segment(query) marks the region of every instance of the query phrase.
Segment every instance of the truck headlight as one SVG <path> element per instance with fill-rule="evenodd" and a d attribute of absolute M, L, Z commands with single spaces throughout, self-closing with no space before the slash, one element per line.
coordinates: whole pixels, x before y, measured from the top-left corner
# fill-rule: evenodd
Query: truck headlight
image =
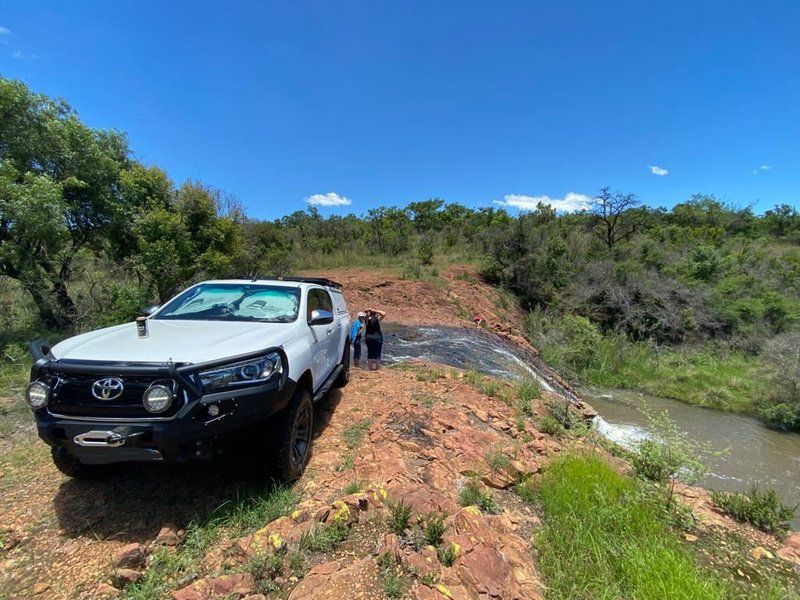
<path fill-rule="evenodd" d="M 45 406 L 49 400 L 50 392 L 50 387 L 44 383 L 39 381 L 33 381 L 27 386 L 25 394 L 26 400 L 32 409 L 39 409 Z"/>
<path fill-rule="evenodd" d="M 272 353 L 261 358 L 229 365 L 222 367 L 200 372 L 199 376 L 205 391 L 213 391 L 232 386 L 262 383 L 268 380 L 276 374 L 282 373 L 283 367 L 281 358 L 278 353 Z"/>
<path fill-rule="evenodd" d="M 143 396 L 143 402 L 145 409 L 152 413 L 158 414 L 164 412 L 171 406 L 173 399 L 173 394 L 171 389 L 165 385 L 155 384 L 147 389 Z"/>

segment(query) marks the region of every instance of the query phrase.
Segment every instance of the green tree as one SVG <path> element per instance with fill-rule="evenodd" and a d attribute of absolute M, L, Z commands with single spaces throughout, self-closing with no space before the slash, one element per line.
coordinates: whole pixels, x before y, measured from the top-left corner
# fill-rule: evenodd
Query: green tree
<path fill-rule="evenodd" d="M 370 243 L 378 251 L 385 254 L 395 254 L 406 251 L 410 248 L 411 221 L 406 210 L 393 207 L 379 207 L 368 211 Z"/>
<path fill-rule="evenodd" d="M 440 210 L 444 204 L 444 200 L 436 198 L 423 201 L 410 203 L 406 208 L 411 213 L 414 226 L 417 232 L 424 233 L 441 230 L 442 218 Z"/>
<path fill-rule="evenodd" d="M 176 192 L 172 205 L 167 207 L 157 206 L 143 212 L 135 221 L 133 228 L 136 244 L 132 259 L 149 288 L 155 291 L 159 301 L 165 301 L 189 281 L 201 275 L 214 277 L 227 274 L 232 263 L 232 254 L 236 244 L 238 229 L 234 219 L 221 215 L 219 193 L 196 182 L 187 182 Z"/>
<path fill-rule="evenodd" d="M 93 130 L 85 126 L 67 104 L 30 91 L 24 83 L 0 78 L 0 273 L 19 281 L 32 296 L 46 326 L 61 328 L 74 324 L 76 309 L 68 289 L 76 254 L 85 248 L 98 252 L 120 216 L 119 174 L 129 165 L 127 140 L 116 131 Z"/>

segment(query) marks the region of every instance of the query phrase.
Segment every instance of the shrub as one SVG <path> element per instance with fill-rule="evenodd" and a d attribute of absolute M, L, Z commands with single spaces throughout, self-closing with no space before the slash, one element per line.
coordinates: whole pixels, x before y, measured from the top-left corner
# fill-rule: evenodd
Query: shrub
<path fill-rule="evenodd" d="M 288 567 L 291 575 L 299 578 L 305 574 L 308 568 L 308 556 L 303 552 L 296 552 L 290 554 L 288 558 Z"/>
<path fill-rule="evenodd" d="M 476 506 L 482 511 L 493 515 L 500 511 L 493 496 L 490 491 L 481 489 L 480 484 L 475 480 L 469 480 L 466 484 L 460 491 L 459 496 L 459 502 L 461 506 Z"/>
<path fill-rule="evenodd" d="M 450 544 L 443 547 L 437 548 L 437 556 L 442 565 L 446 567 L 452 566 L 458 557 L 458 550 L 456 544 Z"/>
<path fill-rule="evenodd" d="M 644 478 L 661 483 L 667 482 L 671 476 L 677 472 L 680 467 L 680 460 L 678 456 L 672 455 L 667 445 L 647 438 L 637 444 L 636 451 L 631 457 L 631 462 L 636 473 Z"/>
<path fill-rule="evenodd" d="M 434 248 L 433 241 L 427 237 L 420 240 L 420 242 L 417 251 L 417 257 L 421 265 L 432 265 L 434 254 Z"/>
<path fill-rule="evenodd" d="M 355 494 L 361 491 L 363 486 L 362 482 L 357 481 L 353 481 L 346 485 L 343 491 L 345 495 Z"/>
<path fill-rule="evenodd" d="M 800 430 L 800 359 L 800 333 L 793 332 L 777 336 L 768 342 L 764 350 L 763 356 L 769 367 L 769 379 L 770 383 L 768 399 L 759 409 L 760 416 L 767 422 L 787 429 Z"/>
<path fill-rule="evenodd" d="M 504 452 L 500 450 L 490 450 L 485 457 L 487 462 L 491 470 L 495 472 L 502 470 L 510 466 L 511 462 L 511 458 Z"/>
<path fill-rule="evenodd" d="M 724 511 L 739 521 L 749 523 L 767 532 L 774 533 L 781 533 L 786 531 L 797 510 L 797 505 L 791 506 L 783 504 L 775 491 L 771 489 L 760 491 L 757 486 L 753 486 L 745 493 L 711 492 L 712 499 Z"/>
<path fill-rule="evenodd" d="M 671 507 L 675 483 L 678 478 L 689 484 L 695 483 L 707 473 L 707 469 L 702 460 L 705 455 L 718 454 L 711 452 L 708 445 L 694 441 L 671 420 L 667 411 L 661 413 L 648 415 L 652 437 L 639 441 L 630 459 L 636 473 L 642 477 L 658 483 L 668 483 L 666 506 Z"/>
<path fill-rule="evenodd" d="M 447 528 L 444 522 L 446 517 L 442 512 L 438 514 L 431 514 L 426 518 L 424 526 L 424 537 L 425 541 L 428 545 L 437 546 L 442 542 L 443 536 Z"/>
<path fill-rule="evenodd" d="M 398 502 L 389 505 L 390 511 L 387 525 L 392 533 L 399 534 L 403 534 L 409 525 L 411 514 L 411 507 L 401 500 Z"/>
<path fill-rule="evenodd" d="M 541 432 L 558 437 L 561 437 L 566 434 L 566 430 L 561 422 L 550 414 L 548 414 L 541 417 L 538 421 L 538 428 Z"/>

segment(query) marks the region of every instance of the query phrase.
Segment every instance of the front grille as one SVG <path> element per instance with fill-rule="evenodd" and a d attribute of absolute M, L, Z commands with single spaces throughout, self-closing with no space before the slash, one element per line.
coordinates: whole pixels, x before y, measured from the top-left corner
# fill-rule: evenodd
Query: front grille
<path fill-rule="evenodd" d="M 99 400 L 92 395 L 92 386 L 97 381 L 111 375 L 82 375 L 51 372 L 53 386 L 49 407 L 51 413 L 69 416 L 83 417 L 126 418 L 151 418 L 155 417 L 166 418 L 174 416 L 184 403 L 183 395 L 179 388 L 172 383 L 176 391 L 174 403 L 166 412 L 155 415 L 145 409 L 142 402 L 143 393 L 153 382 L 166 383 L 172 381 L 161 376 L 121 376 L 115 377 L 123 382 L 124 390 L 120 397 L 113 400 Z"/>

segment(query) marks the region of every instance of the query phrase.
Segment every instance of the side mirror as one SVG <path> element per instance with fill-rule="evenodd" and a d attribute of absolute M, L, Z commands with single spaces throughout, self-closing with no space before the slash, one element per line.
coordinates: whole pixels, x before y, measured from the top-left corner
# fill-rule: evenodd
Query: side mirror
<path fill-rule="evenodd" d="M 148 317 L 155 313 L 160 307 L 160 305 L 149 305 L 143 309 L 143 315 Z"/>
<path fill-rule="evenodd" d="M 320 309 L 314 309 L 311 314 L 311 318 L 308 325 L 324 325 L 332 323 L 334 320 L 334 316 L 332 312 Z"/>

